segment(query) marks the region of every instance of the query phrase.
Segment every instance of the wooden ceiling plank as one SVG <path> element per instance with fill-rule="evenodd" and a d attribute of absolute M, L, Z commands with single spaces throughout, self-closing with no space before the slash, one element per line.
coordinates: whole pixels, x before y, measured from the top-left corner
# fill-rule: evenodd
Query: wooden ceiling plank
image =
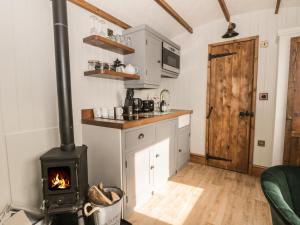
<path fill-rule="evenodd" d="M 101 17 L 106 20 L 122 28 L 126 29 L 131 28 L 131 26 L 120 20 L 108 13 L 100 9 L 84 0 L 68 0 L 68 1 L 73 3 L 78 6 L 96 15 Z"/>
<path fill-rule="evenodd" d="M 225 0 L 218 0 L 224 15 L 227 22 L 230 22 L 230 14 L 225 2 Z"/>
<path fill-rule="evenodd" d="M 154 0 L 168 13 L 179 23 L 188 31 L 191 33 L 193 33 L 193 29 L 179 14 L 164 0 Z"/>
<path fill-rule="evenodd" d="M 281 1 L 282 0 L 277 0 L 276 5 L 275 14 L 278 14 L 279 12 Z"/>

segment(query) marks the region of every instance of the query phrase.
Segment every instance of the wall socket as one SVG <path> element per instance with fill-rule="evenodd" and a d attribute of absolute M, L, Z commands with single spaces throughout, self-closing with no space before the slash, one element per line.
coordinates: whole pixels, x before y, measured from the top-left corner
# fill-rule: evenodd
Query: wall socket
<path fill-rule="evenodd" d="M 260 42 L 260 47 L 263 48 L 268 48 L 269 46 L 269 41 L 267 40 L 263 41 Z"/>
<path fill-rule="evenodd" d="M 265 147 L 265 141 L 263 140 L 258 140 L 257 145 L 260 147 Z"/>

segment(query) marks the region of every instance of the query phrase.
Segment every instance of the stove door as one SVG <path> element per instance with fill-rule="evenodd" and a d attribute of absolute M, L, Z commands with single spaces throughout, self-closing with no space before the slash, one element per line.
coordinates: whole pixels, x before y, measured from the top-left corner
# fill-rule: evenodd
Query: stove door
<path fill-rule="evenodd" d="M 54 195 L 77 192 L 78 188 L 78 179 L 77 162 L 73 161 L 60 161 L 58 162 L 50 162 L 42 163 L 42 180 L 44 195 Z"/>

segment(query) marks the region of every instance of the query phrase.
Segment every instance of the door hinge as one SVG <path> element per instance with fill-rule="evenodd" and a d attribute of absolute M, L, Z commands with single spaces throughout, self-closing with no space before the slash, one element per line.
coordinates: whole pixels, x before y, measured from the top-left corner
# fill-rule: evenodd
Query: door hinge
<path fill-rule="evenodd" d="M 128 196 L 126 194 L 126 203 L 128 203 Z"/>
<path fill-rule="evenodd" d="M 146 38 L 146 46 L 148 44 L 148 40 Z"/>
<path fill-rule="evenodd" d="M 232 160 L 220 157 L 212 156 L 211 156 L 208 154 L 206 154 L 206 159 L 209 160 L 217 160 L 231 162 Z"/>
<path fill-rule="evenodd" d="M 127 168 L 127 159 L 125 162 L 125 168 Z"/>
<path fill-rule="evenodd" d="M 232 52 L 234 53 L 227 53 L 213 54 L 209 53 L 208 58 L 210 60 L 217 58 L 225 57 L 228 56 L 233 55 L 238 53 L 236 52 Z"/>

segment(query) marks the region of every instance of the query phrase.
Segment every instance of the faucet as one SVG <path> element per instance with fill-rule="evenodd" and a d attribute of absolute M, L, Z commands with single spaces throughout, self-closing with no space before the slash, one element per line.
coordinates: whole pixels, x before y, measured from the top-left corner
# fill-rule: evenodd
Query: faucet
<path fill-rule="evenodd" d="M 166 93 L 170 98 L 170 94 L 169 90 L 165 89 L 163 89 L 160 93 L 160 111 L 163 112 L 167 112 L 168 110 L 168 105 L 166 101 L 165 102 L 165 98 L 164 100 L 163 98 Z"/>

